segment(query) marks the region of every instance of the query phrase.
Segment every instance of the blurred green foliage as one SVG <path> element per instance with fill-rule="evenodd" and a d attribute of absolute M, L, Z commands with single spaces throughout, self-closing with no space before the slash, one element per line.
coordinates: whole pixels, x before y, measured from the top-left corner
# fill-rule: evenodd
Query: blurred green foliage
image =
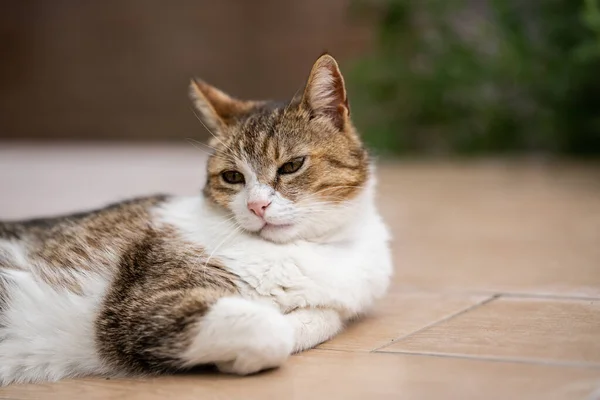
<path fill-rule="evenodd" d="M 600 155 L 600 108 L 596 99 L 600 93 L 600 0 L 487 0 L 474 10 L 475 1 L 447 0 L 364 0 L 354 3 L 354 12 L 375 20 L 377 31 L 375 50 L 357 62 L 347 77 L 354 118 L 369 144 L 380 153 L 476 154 L 505 152 L 518 153 L 525 152 L 578 155 Z"/>

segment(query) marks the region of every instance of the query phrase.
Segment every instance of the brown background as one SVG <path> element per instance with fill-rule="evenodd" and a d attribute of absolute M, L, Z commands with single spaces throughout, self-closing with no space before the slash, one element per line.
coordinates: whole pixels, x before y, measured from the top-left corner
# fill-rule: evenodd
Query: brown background
<path fill-rule="evenodd" d="M 314 59 L 326 48 L 344 65 L 366 50 L 371 40 L 370 28 L 349 16 L 349 0 L 269 0 L 255 1 L 233 0 L 180 0 L 174 1 L 140 0 L 79 1 L 75 0 L 23 0 L 2 2 L 0 25 L 0 139 L 23 140 L 99 139 L 144 140 L 175 139 L 204 135 L 192 112 L 186 95 L 189 77 L 199 76 L 239 97 L 254 98 L 288 98 L 301 86 Z"/>

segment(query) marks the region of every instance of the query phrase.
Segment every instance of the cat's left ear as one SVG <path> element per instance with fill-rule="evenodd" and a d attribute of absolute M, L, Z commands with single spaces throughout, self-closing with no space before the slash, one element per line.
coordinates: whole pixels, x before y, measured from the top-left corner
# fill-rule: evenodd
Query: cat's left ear
<path fill-rule="evenodd" d="M 335 127 L 341 131 L 345 129 L 349 119 L 349 108 L 344 80 L 336 61 L 330 54 L 324 54 L 313 65 L 302 99 L 302 104 L 307 107 L 313 116 L 318 117 L 324 117 L 331 121 Z"/>
<path fill-rule="evenodd" d="M 192 101 L 196 109 L 199 113 L 199 117 L 209 130 L 216 135 L 223 135 L 227 126 L 238 116 L 250 112 L 259 102 L 237 100 L 220 90 L 199 79 L 192 79 L 190 85 L 189 93 Z"/>

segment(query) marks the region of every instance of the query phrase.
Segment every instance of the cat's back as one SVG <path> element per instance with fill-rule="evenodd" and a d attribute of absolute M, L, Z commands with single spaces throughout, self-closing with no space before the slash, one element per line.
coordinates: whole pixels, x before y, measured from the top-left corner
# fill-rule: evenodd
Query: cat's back
<path fill-rule="evenodd" d="M 152 210 L 166 201 L 169 197 L 162 195 L 143 197 L 112 204 L 100 209 L 57 217 L 41 218 L 19 221 L 0 221 L 0 269 L 12 269 L 31 270 L 35 265 L 47 270 L 60 269 L 81 269 L 110 268 L 117 256 L 123 252 L 132 243 L 146 235 L 151 226 Z"/>

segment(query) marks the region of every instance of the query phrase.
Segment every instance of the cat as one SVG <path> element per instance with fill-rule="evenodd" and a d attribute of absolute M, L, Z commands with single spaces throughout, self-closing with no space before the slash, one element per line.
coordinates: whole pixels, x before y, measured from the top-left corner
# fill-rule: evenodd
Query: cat
<path fill-rule="evenodd" d="M 281 366 L 291 354 L 314 347 L 338 334 L 347 322 L 364 313 L 386 292 L 393 269 L 389 247 L 390 235 L 375 205 L 375 176 L 373 163 L 351 122 L 344 79 L 335 58 L 325 53 L 314 63 L 304 90 L 286 104 L 238 100 L 200 80 L 192 80 L 189 93 L 202 122 L 212 134 L 205 186 L 199 196 L 186 198 L 161 195 L 129 200 L 99 210 L 62 217 L 0 223 L 0 383 L 55 381 L 65 377 L 92 375 L 118 376 L 175 372 L 210 363 L 224 373 L 244 375 Z"/>

